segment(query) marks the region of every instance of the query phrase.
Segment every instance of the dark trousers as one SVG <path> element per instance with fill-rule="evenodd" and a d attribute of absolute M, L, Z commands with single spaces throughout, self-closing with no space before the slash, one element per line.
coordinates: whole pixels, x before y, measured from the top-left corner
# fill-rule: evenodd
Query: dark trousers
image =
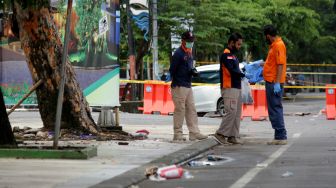
<path fill-rule="evenodd" d="M 287 133 L 284 122 L 283 111 L 282 101 L 283 85 L 281 85 L 281 90 L 282 90 L 281 94 L 278 95 L 274 94 L 274 83 L 266 82 L 266 95 L 268 108 L 269 118 L 271 122 L 272 126 L 272 127 L 275 131 L 274 135 L 274 139 L 280 140 L 284 140 L 287 139 Z"/>

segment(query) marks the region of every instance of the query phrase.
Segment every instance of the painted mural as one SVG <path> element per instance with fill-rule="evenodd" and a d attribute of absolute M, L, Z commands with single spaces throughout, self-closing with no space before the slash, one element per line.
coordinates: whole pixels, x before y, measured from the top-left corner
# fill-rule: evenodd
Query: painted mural
<path fill-rule="evenodd" d="M 119 106 L 119 69 L 118 56 L 120 36 L 120 19 L 119 0 L 74 0 L 71 18 L 69 50 L 69 59 L 75 69 L 77 78 L 86 98 L 91 106 Z M 6 105 L 11 105 L 17 103 L 32 85 L 31 77 L 24 56 L 20 47 L 20 42 L 16 40 L 10 29 L 5 29 L 6 20 L 10 21 L 10 10 L 7 10 L 8 14 L 7 18 L 1 18 L 1 32 L 0 83 L 5 96 L 5 101 Z M 63 39 L 65 25 L 67 4 L 66 0 L 53 0 L 51 3 L 56 24 L 59 29 L 59 34 Z M 23 104 L 37 104 L 36 97 L 33 93 L 32 98 L 26 100 Z M 16 73 L 20 70 L 20 74 Z"/>

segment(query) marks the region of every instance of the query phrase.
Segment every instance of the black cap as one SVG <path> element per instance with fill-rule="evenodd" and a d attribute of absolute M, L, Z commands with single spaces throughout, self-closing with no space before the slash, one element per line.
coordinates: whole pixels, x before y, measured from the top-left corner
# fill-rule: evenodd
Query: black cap
<path fill-rule="evenodd" d="M 181 36 L 182 39 L 189 42 L 193 42 L 195 39 L 195 38 L 192 32 L 191 31 L 188 31 L 184 32 Z"/>

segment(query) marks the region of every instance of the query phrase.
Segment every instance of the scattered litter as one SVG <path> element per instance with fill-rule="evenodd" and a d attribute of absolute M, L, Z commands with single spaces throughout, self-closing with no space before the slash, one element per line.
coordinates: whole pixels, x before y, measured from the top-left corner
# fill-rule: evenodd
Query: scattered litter
<path fill-rule="evenodd" d="M 171 166 L 162 167 L 157 169 L 157 174 L 161 177 L 168 179 L 172 179 L 181 178 L 183 174 L 183 170 L 182 168 L 175 165 L 169 165 Z"/>
<path fill-rule="evenodd" d="M 194 177 L 188 172 L 184 172 L 183 168 L 180 167 L 175 165 L 169 165 L 171 166 L 166 166 L 158 168 L 159 167 L 150 167 L 145 170 L 145 174 L 148 179 L 152 181 L 163 181 L 169 179 L 175 179 L 183 177 L 189 179 Z"/>
<path fill-rule="evenodd" d="M 142 140 L 149 138 L 148 137 L 149 131 L 148 131 L 144 129 L 140 130 L 136 131 L 137 132 L 133 135 L 135 139 Z"/>
<path fill-rule="evenodd" d="M 146 168 L 145 172 L 145 176 L 148 177 L 152 175 L 155 175 L 157 171 L 158 167 L 154 166 L 148 168 Z"/>
<path fill-rule="evenodd" d="M 149 180 L 154 181 L 164 181 L 168 179 L 164 178 L 163 178 L 157 175 L 152 175 L 148 177 Z"/>
<path fill-rule="evenodd" d="M 297 116 L 301 116 L 310 115 L 312 113 L 307 112 L 309 113 L 305 112 L 298 112 L 294 114 Z"/>
<path fill-rule="evenodd" d="M 260 168 L 265 168 L 269 165 L 266 163 L 258 163 L 256 166 Z"/>
<path fill-rule="evenodd" d="M 188 161 L 188 165 L 192 167 L 207 166 L 223 165 L 225 163 L 232 162 L 234 160 L 233 158 L 219 155 L 208 154 L 205 158 L 199 159 L 201 158 L 197 158 L 197 160 L 193 160 L 189 162 Z"/>
<path fill-rule="evenodd" d="M 84 140 L 93 139 L 97 137 L 91 134 L 81 134 L 80 137 L 80 139 L 86 139 Z"/>
<path fill-rule="evenodd" d="M 282 177 L 285 177 L 283 178 L 293 176 L 293 172 L 287 171 L 283 174 L 282 173 Z"/>
<path fill-rule="evenodd" d="M 190 172 L 185 170 L 183 174 L 183 178 L 187 179 L 191 179 L 195 177 L 190 173 Z"/>
<path fill-rule="evenodd" d="M 189 164 L 188 162 L 189 166 L 193 167 L 204 166 L 211 166 L 214 164 L 212 162 L 201 160 L 203 161 L 190 161 Z"/>
<path fill-rule="evenodd" d="M 129 143 L 127 142 L 118 142 L 118 145 L 129 145 Z"/>

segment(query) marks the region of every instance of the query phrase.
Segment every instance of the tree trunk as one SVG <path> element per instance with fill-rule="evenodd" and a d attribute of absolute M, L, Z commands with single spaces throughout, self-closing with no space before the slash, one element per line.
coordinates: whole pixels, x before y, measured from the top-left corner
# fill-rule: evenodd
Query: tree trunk
<path fill-rule="evenodd" d="M 1 89 L 0 90 L 0 147 L 3 146 L 12 146 L 16 147 L 17 146 L 16 143 L 15 138 L 13 134 L 11 126 L 8 118 L 4 101 L 3 95 Z"/>
<path fill-rule="evenodd" d="M 42 78 L 43 83 L 36 91 L 39 108 L 44 127 L 48 129 L 53 129 L 55 122 L 56 110 L 58 93 L 61 79 L 61 62 L 63 50 L 63 46 L 54 21 L 49 10 L 49 0 L 38 0 L 20 1 L 16 0 L 15 5 L 17 20 L 19 25 L 21 46 L 26 56 L 26 60 L 31 73 L 33 81 L 36 82 Z M 88 104 L 76 79 L 74 70 L 69 61 L 66 61 L 66 73 L 67 77 L 64 90 L 64 95 L 61 128 L 72 128 L 82 130 L 86 132 L 97 133 L 97 127 L 91 115 Z"/>

